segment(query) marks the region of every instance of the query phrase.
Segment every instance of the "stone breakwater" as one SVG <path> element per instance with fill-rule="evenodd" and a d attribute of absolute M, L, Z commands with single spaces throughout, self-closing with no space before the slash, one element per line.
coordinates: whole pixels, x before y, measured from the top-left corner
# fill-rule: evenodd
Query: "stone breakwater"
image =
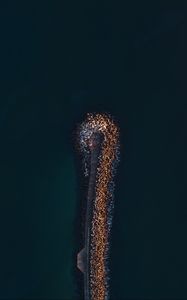
<path fill-rule="evenodd" d="M 79 146 L 83 156 L 85 175 L 89 177 L 87 204 L 85 228 L 85 246 L 78 255 L 78 267 L 84 274 L 84 292 L 86 300 L 105 300 L 109 298 L 109 270 L 108 266 L 109 252 L 109 241 L 112 222 L 112 218 L 114 202 L 114 177 L 119 159 L 119 130 L 117 126 L 110 115 L 106 114 L 88 114 L 86 120 L 79 126 L 78 133 Z"/>

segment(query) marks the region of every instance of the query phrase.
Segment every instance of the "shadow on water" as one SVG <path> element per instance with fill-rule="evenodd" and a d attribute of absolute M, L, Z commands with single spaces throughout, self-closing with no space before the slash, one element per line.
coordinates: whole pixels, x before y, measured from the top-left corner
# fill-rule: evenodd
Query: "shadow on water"
<path fill-rule="evenodd" d="M 80 152 L 78 150 L 75 139 L 76 139 L 75 135 L 74 135 L 74 139 L 72 147 L 74 148 L 74 156 L 73 160 L 75 169 L 77 183 L 76 186 L 76 193 L 77 197 L 76 202 L 76 213 L 73 226 L 73 244 L 74 244 L 72 256 L 73 264 L 72 273 L 72 277 L 76 288 L 76 299 L 80 299 L 80 300 L 84 299 L 84 278 L 83 274 L 77 267 L 77 255 L 81 250 L 84 246 L 84 227 L 86 211 L 87 184 L 87 180 L 84 176 L 82 160 Z M 74 134 L 76 134 L 75 130 Z"/>

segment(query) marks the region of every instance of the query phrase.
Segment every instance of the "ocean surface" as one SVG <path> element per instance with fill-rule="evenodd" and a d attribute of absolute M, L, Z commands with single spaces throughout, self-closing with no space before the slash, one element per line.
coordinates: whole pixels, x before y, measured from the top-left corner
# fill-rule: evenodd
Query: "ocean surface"
<path fill-rule="evenodd" d="M 138 299 L 187 299 L 187 242 L 186 238 L 187 222 L 187 191 L 186 187 L 187 163 L 187 110 L 186 69 L 187 6 L 184 2 L 167 4 L 162 1 L 149 2 L 136 1 L 118 4 L 103 2 L 97 6 L 94 1 L 83 5 L 76 1 L 51 1 L 27 2 L 8 1 L 0 4 L 1 41 L 0 96 L 0 132 L 1 142 L 0 153 L 1 160 L 0 175 L 1 179 L 0 198 L 1 247 L 0 264 L 0 299 L 58 299 L 67 300 L 82 299 L 82 278 L 76 267 L 76 254 L 83 247 L 81 221 L 84 216 L 84 210 L 86 187 L 84 183 L 80 160 L 75 145 L 75 132 L 77 124 L 83 120 L 87 112 L 108 112 L 114 117 L 119 125 L 121 150 L 120 161 L 116 178 L 115 199 L 111 245 L 111 300 Z"/>

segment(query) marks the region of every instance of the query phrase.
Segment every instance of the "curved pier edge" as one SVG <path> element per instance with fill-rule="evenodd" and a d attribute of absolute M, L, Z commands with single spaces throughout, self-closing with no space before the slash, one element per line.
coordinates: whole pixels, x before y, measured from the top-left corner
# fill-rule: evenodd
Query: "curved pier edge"
<path fill-rule="evenodd" d="M 84 248 L 78 253 L 77 258 L 77 268 L 83 273 L 85 273 L 85 257 L 86 251 L 85 253 L 85 248 Z"/>

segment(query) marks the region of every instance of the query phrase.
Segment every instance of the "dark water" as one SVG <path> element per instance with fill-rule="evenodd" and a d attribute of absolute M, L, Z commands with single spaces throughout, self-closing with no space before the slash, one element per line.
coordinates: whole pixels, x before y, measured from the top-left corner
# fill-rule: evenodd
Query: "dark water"
<path fill-rule="evenodd" d="M 187 5 L 180 3 L 147 2 L 135 1 L 119 5 L 107 2 L 96 5 L 94 1 L 82 6 L 79 2 L 55 2 L 51 1 L 27 2 L 7 1 L 0 4 L 1 43 L 0 92 L 1 185 L 0 194 L 1 249 L 0 264 L 0 299 L 80 299 L 81 278 L 75 267 L 76 261 L 75 254 L 82 242 L 80 230 L 81 226 L 79 218 L 81 201 L 84 197 L 84 188 L 80 187 L 77 157 L 75 158 L 73 134 L 76 124 L 82 120 L 88 111 L 106 111 L 114 115 L 120 126 L 121 138 L 121 160 L 116 180 L 115 209 L 112 236 L 111 259 L 111 299 L 187 299 L 187 252 L 186 231 L 187 227 L 186 178 L 187 163 L 186 154 L 187 146 L 186 91 L 186 67 Z"/>

